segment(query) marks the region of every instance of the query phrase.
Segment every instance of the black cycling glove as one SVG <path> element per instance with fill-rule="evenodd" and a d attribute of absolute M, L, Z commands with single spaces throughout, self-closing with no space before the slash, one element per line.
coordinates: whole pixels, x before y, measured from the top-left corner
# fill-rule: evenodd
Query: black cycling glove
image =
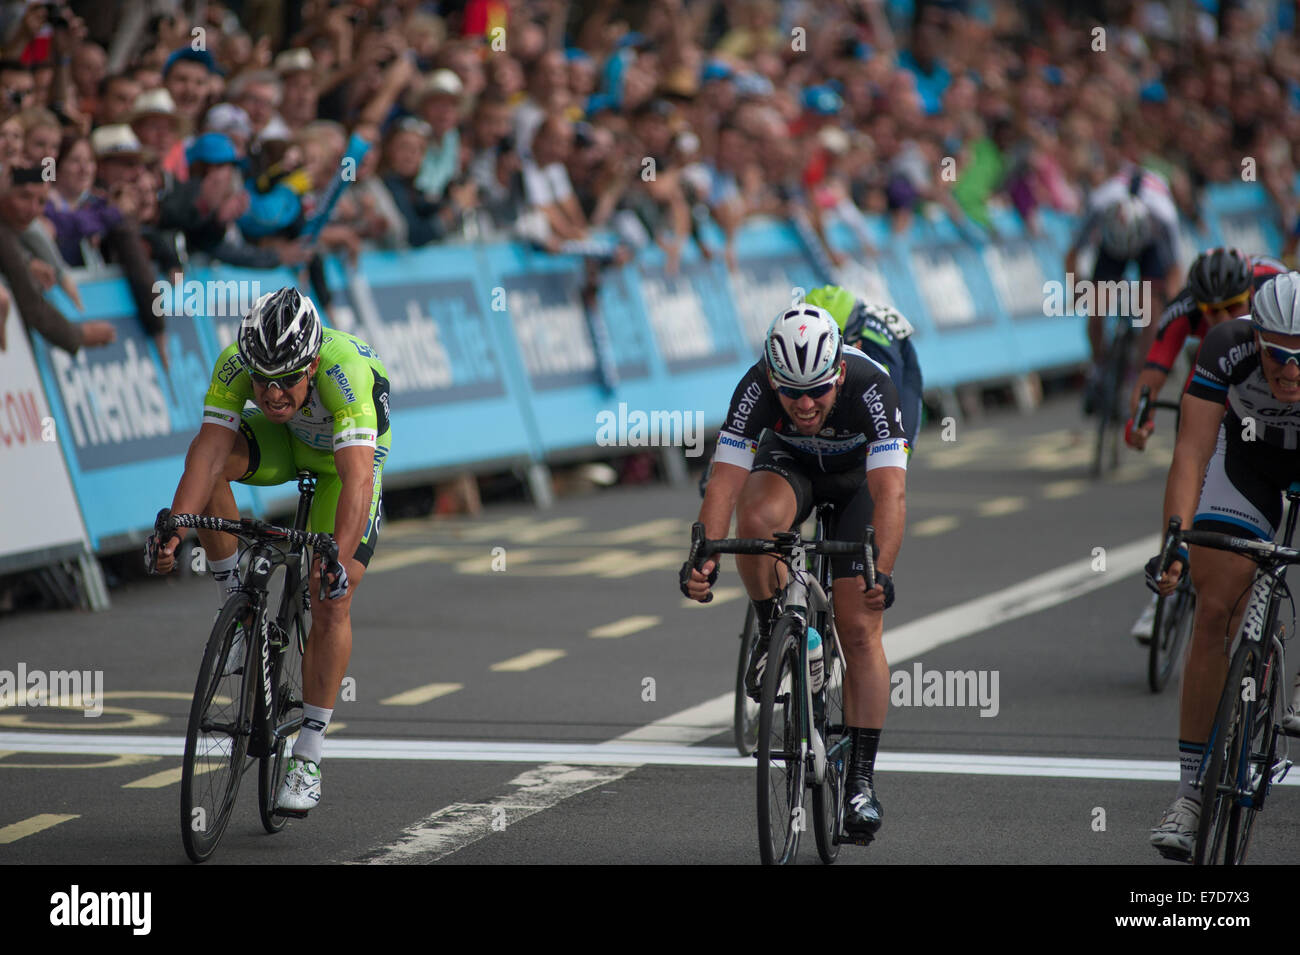
<path fill-rule="evenodd" d="M 876 584 L 883 588 L 885 601 L 884 605 L 884 609 L 888 609 L 894 604 L 895 594 L 894 584 L 891 575 L 879 570 L 875 571 Z"/>

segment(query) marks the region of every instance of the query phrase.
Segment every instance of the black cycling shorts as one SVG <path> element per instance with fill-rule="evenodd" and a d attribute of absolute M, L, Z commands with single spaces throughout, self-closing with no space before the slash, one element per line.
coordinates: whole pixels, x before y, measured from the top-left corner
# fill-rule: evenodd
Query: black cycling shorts
<path fill-rule="evenodd" d="M 820 470 L 815 459 L 792 450 L 770 431 L 765 431 L 756 450 L 752 471 L 766 471 L 776 474 L 789 484 L 795 493 L 797 514 L 790 530 L 798 527 L 810 516 L 818 503 L 828 502 L 836 506 L 825 534 L 829 539 L 863 541 L 865 528 L 872 522 L 874 508 L 866 480 L 865 470 L 856 467 L 846 471 L 826 473 Z M 833 580 L 859 576 L 865 571 L 860 557 L 834 556 L 831 560 Z"/>
<path fill-rule="evenodd" d="M 1093 282 L 1106 282 L 1123 280 L 1129 261 L 1137 261 L 1140 280 L 1163 281 L 1174 264 L 1173 251 L 1160 241 L 1152 241 L 1139 254 L 1131 259 L 1122 259 L 1111 256 L 1104 249 L 1098 248 L 1093 274 Z"/>

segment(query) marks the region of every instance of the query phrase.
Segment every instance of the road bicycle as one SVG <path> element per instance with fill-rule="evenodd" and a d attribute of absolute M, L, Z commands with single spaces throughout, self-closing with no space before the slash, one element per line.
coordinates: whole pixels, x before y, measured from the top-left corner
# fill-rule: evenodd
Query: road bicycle
<path fill-rule="evenodd" d="M 274 803 L 286 772 L 291 743 L 301 726 L 303 715 L 302 658 L 310 626 L 310 560 L 307 549 L 322 557 L 321 586 L 326 587 L 325 569 L 337 559 L 337 546 L 332 535 L 305 531 L 315 488 L 315 474 L 302 470 L 298 476 L 299 499 L 293 527 L 283 527 L 252 519 L 232 521 L 216 517 L 159 512 L 155 529 L 160 541 L 178 527 L 201 528 L 235 535 L 246 545 L 240 559 L 245 568 L 240 587 L 229 596 L 215 622 L 204 651 L 187 726 L 181 786 L 181 832 L 186 853 L 195 863 L 207 860 L 216 849 L 230 821 L 242 777 L 255 762 L 258 766 L 259 816 L 267 833 L 280 832 L 289 818 L 306 814 L 279 809 Z"/>
<path fill-rule="evenodd" d="M 1196 598 L 1189 573 L 1184 573 L 1173 595 L 1158 597 L 1151 640 L 1148 646 L 1147 679 L 1152 692 L 1160 694 L 1181 664 L 1185 648 L 1190 641 L 1194 619 Z M 1149 386 L 1143 386 L 1134 418 L 1135 424 L 1138 429 L 1146 424 L 1152 407 L 1171 409 L 1178 413 L 1181 403 L 1170 401 L 1153 401 Z"/>
<path fill-rule="evenodd" d="M 1291 597 L 1285 579 L 1286 567 L 1300 562 L 1300 551 L 1291 548 L 1300 497 L 1300 481 L 1285 492 L 1290 506 L 1281 545 L 1209 531 L 1180 530 L 1180 518 L 1171 518 L 1161 565 L 1161 576 L 1170 563 L 1179 542 L 1230 551 L 1250 558 L 1258 563 L 1196 785 L 1201 791 L 1201 810 L 1192 863 L 1239 865 L 1245 860 L 1257 814 L 1263 810 L 1272 784 L 1283 779 L 1291 767 L 1288 740 L 1280 725 L 1286 701 L 1284 694 L 1286 629 L 1278 620 L 1280 602 Z"/>
<path fill-rule="evenodd" d="M 786 584 L 778 594 L 778 609 L 771 633 L 761 699 L 757 748 L 757 808 L 760 854 L 763 864 L 791 864 L 796 860 L 801 833 L 806 830 L 805 789 L 812 789 L 813 829 L 820 858 L 828 865 L 836 861 L 841 843 L 871 841 L 843 833 L 843 787 L 850 740 L 845 723 L 843 703 L 844 657 L 835 624 L 830 591 L 830 555 L 862 556 L 868 588 L 876 586 L 872 546 L 873 529 L 868 527 L 864 542 L 822 540 L 832 507 L 825 503 L 817 508 L 817 529 L 813 540 L 804 542 L 798 530 L 776 534 L 773 539 L 706 539 L 702 523 L 693 525 L 690 559 L 696 568 L 711 556 L 723 554 L 771 555 L 788 569 Z M 809 630 L 816 630 L 822 641 L 821 687 L 814 693 L 809 644 Z"/>

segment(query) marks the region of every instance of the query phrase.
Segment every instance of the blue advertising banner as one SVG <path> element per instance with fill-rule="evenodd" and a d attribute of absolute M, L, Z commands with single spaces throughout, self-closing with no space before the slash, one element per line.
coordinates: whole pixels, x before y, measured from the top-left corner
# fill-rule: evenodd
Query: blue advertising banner
<path fill-rule="evenodd" d="M 82 283 L 80 290 L 86 310 L 79 315 L 60 292 L 51 297 L 64 313 L 80 320 L 100 319 L 114 324 L 117 341 L 100 348 L 81 348 L 74 357 L 35 336 L 35 355 L 65 458 L 94 548 L 104 539 L 152 527 L 157 510 L 170 504 L 183 469 L 184 456 L 201 423 L 202 403 L 214 357 L 207 349 L 200 322 L 181 316 L 168 319 L 167 364 L 164 368 L 153 342 L 145 336 L 124 280 L 114 279 Z M 242 488 L 235 498 L 241 507 L 252 506 L 252 497 Z"/>

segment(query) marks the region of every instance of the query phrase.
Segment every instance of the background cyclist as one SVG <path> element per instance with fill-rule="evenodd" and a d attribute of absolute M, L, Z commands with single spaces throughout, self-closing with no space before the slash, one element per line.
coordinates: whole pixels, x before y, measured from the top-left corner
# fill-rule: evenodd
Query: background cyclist
<path fill-rule="evenodd" d="M 1280 261 L 1266 256 L 1247 256 L 1238 249 L 1216 248 L 1199 254 L 1189 268 L 1187 284 L 1167 307 L 1161 317 L 1144 365 L 1133 388 L 1130 401 L 1130 416 L 1125 429 L 1125 440 L 1132 447 L 1142 451 L 1154 429 L 1155 402 L 1187 338 L 1203 339 L 1208 329 L 1226 320 L 1249 317 L 1251 299 L 1255 290 L 1271 277 L 1287 270 Z M 1149 644 L 1152 637 L 1158 597 L 1153 596 L 1130 631 L 1140 644 Z M 1152 410 L 1145 425 L 1137 429 L 1134 418 L 1143 386 L 1150 386 Z"/>

